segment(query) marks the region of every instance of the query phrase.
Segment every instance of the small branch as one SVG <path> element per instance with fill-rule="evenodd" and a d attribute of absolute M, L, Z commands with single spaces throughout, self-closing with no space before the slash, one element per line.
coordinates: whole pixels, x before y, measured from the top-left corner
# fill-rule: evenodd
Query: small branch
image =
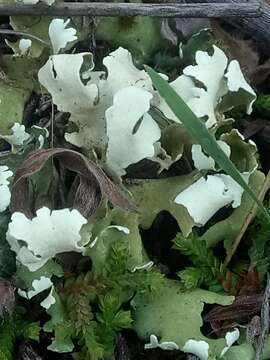
<path fill-rule="evenodd" d="M 255 360 L 258 360 L 262 359 L 262 355 L 265 345 L 265 343 L 266 337 L 269 332 L 269 316 L 270 302 L 269 304 L 270 298 L 270 277 L 268 272 L 267 275 L 267 281 L 266 286 L 263 297 L 261 312 L 261 333 L 258 340 L 258 348 L 256 349 Z"/>
<path fill-rule="evenodd" d="M 18 31 L 7 29 L 0 29 L 0 34 L 7 35 L 23 36 L 24 37 L 36 40 L 48 47 L 50 47 L 50 44 L 36 36 L 25 32 Z"/>
<path fill-rule="evenodd" d="M 239 245 L 241 240 L 247 229 L 249 225 L 256 215 L 258 208 L 256 203 L 255 202 L 243 225 L 238 235 L 235 239 L 233 244 L 224 261 L 223 268 L 226 268 L 231 260 L 236 250 Z M 259 200 L 262 201 L 270 187 L 270 171 L 269 171 L 264 181 L 263 185 L 259 194 L 258 197 Z"/>
<path fill-rule="evenodd" d="M 243 0 L 238 3 L 217 3 L 219 2 L 189 4 L 177 3 L 144 4 L 140 3 L 119 3 L 93 2 L 89 3 L 67 2 L 58 3 L 51 6 L 42 3 L 35 5 L 28 5 L 16 3 L 4 3 L 0 4 L 0 15 L 27 15 L 50 16 L 134 16 L 138 15 L 142 16 L 163 17 L 207 18 L 234 17 L 256 17 L 260 16 L 260 1 L 254 0 L 247 2 Z"/>

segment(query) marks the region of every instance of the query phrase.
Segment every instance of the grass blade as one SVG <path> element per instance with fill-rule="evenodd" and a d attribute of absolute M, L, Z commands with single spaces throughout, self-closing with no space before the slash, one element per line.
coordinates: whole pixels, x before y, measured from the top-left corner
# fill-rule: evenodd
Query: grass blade
<path fill-rule="evenodd" d="M 260 210 L 264 213 L 270 223 L 270 215 L 261 202 L 256 196 L 252 190 L 245 181 L 240 173 L 234 164 L 223 151 L 218 144 L 214 136 L 210 134 L 202 120 L 201 122 L 194 113 L 170 85 L 167 81 L 162 78 L 158 73 L 146 65 L 145 67 L 155 87 L 173 112 L 179 119 L 192 136 L 202 147 L 205 152 L 215 160 L 217 164 L 241 186 L 257 204 Z"/>

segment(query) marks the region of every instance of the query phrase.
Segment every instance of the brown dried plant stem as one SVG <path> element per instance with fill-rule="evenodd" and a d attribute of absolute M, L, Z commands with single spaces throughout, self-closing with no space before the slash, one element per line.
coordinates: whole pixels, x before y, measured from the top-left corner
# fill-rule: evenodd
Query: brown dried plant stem
<path fill-rule="evenodd" d="M 50 47 L 50 44 L 38 37 L 29 33 L 21 31 L 17 31 L 8 29 L 0 29 L 0 34 L 5 35 L 10 35 L 21 36 L 29 38 L 40 42 L 45 45 L 45 46 Z"/>
<path fill-rule="evenodd" d="M 210 4 L 206 2 L 185 4 L 177 2 L 173 3 L 146 4 L 142 3 L 124 3 L 102 2 L 61 2 L 50 6 L 41 3 L 34 6 L 17 3 L 4 3 L 0 4 L 0 15 L 28 15 L 51 16 L 136 16 L 173 17 L 196 18 L 245 17 L 253 17 L 260 16 L 260 1 L 254 0 L 247 2 L 242 0 L 238 3 L 226 2 L 222 3 L 218 2 L 211 2 Z"/>
<path fill-rule="evenodd" d="M 257 204 L 254 204 L 251 211 L 247 217 L 238 235 L 235 239 L 232 245 L 232 246 L 228 252 L 223 265 L 223 268 L 226 268 L 231 260 L 240 243 L 242 238 L 246 231 L 249 225 L 256 215 L 258 209 Z M 263 200 L 266 194 L 270 187 L 270 171 L 269 171 L 266 177 L 260 192 L 257 198 L 261 201 Z"/>

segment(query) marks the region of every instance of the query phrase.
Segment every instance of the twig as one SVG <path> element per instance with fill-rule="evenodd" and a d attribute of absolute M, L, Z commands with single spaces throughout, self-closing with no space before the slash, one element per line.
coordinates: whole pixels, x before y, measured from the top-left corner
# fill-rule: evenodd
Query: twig
<path fill-rule="evenodd" d="M 262 357 L 261 357 L 265 344 L 266 335 L 269 333 L 269 310 L 270 306 L 269 302 L 270 298 L 270 277 L 268 273 L 267 274 L 267 281 L 265 290 L 262 303 L 261 314 L 261 332 L 260 336 L 258 340 L 258 346 L 256 350 L 255 359 L 256 360 L 261 360 Z"/>
<path fill-rule="evenodd" d="M 223 268 L 226 268 L 228 264 L 231 260 L 241 240 L 249 225 L 255 216 L 257 212 L 258 208 L 256 203 L 255 202 L 243 225 L 239 233 L 227 254 L 227 255 L 224 261 Z M 270 171 L 269 171 L 266 177 L 260 192 L 258 196 L 258 198 L 260 201 L 264 198 L 267 191 L 269 190 L 270 186 Z"/>
<path fill-rule="evenodd" d="M 29 38 L 36 40 L 49 47 L 50 47 L 50 44 L 38 37 L 34 35 L 24 32 L 12 30 L 6 29 L 0 29 L 0 34 L 9 35 L 23 36 Z"/>
<path fill-rule="evenodd" d="M 26 15 L 59 16 L 134 16 L 139 15 L 143 16 L 166 17 L 204 18 L 237 17 L 253 17 L 260 16 L 260 0 L 252 0 L 248 2 L 242 0 L 238 3 L 225 2 L 223 3 L 214 2 L 208 3 L 192 3 L 188 4 L 178 3 L 163 3 L 155 4 L 133 3 L 93 2 L 67 2 L 57 3 L 51 6 L 44 4 L 30 5 L 15 3 L 4 3 L 0 4 L 0 15 Z"/>

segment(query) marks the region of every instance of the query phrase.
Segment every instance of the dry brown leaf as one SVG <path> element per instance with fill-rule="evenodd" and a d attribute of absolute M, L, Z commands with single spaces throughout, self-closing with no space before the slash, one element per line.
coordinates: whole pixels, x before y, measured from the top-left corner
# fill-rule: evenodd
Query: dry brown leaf
<path fill-rule="evenodd" d="M 217 305 L 204 316 L 203 320 L 206 322 L 216 321 L 233 320 L 241 319 L 255 315 L 259 313 L 261 308 L 263 298 L 262 294 L 255 294 L 253 295 L 241 295 L 236 297 L 234 302 L 230 305 L 222 306 L 224 305 Z"/>
<path fill-rule="evenodd" d="M 71 188 L 69 195 L 69 199 L 68 203 L 74 208 L 78 210 L 79 212 L 83 214 L 86 208 L 90 214 L 94 212 L 100 203 L 101 199 L 102 199 L 102 195 L 99 184 L 95 180 L 93 177 L 92 181 L 81 176 L 76 176 Z"/>
<path fill-rule="evenodd" d="M 135 210 L 134 207 L 117 185 L 112 182 L 99 166 L 78 152 L 68 149 L 58 148 L 52 149 L 42 149 L 31 153 L 18 170 L 15 176 L 12 187 L 10 209 L 12 213 L 18 211 L 23 213 L 30 218 L 34 216 L 29 197 L 29 178 L 36 173 L 40 171 L 48 160 L 52 158 L 57 159 L 61 166 L 77 174 L 76 182 L 72 189 L 73 195 L 73 207 L 79 210 L 83 216 L 88 216 L 94 212 L 100 203 L 103 194 L 105 195 L 112 204 L 127 210 Z"/>
<path fill-rule="evenodd" d="M 221 46 L 230 58 L 236 59 L 240 62 L 241 67 L 251 83 L 254 85 L 258 85 L 264 81 L 269 77 L 270 73 L 270 60 L 267 60 L 264 64 L 259 64 L 260 59 L 257 51 L 251 39 L 249 41 L 236 38 L 222 28 L 218 20 L 211 20 L 211 27 L 215 37 L 221 41 Z"/>

